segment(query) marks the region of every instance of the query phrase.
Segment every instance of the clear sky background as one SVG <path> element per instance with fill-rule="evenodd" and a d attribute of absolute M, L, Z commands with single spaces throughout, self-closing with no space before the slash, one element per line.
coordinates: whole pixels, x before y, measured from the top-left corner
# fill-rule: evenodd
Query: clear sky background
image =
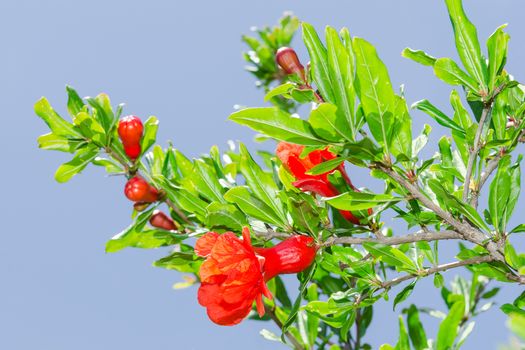
<path fill-rule="evenodd" d="M 70 155 L 37 150 L 36 137 L 48 130 L 33 112 L 33 103 L 43 95 L 65 116 L 65 84 L 71 84 L 84 96 L 107 92 L 114 103 L 127 102 L 125 113 L 142 116 L 155 115 L 161 120 L 158 141 L 172 140 L 177 147 L 193 157 L 205 152 L 214 144 L 224 147 L 228 139 L 243 140 L 251 145 L 252 131 L 225 120 L 236 104 L 258 106 L 263 104 L 261 92 L 256 90 L 251 76 L 243 70 L 241 35 L 254 25 L 273 24 L 286 9 L 321 29 L 326 25 L 348 26 L 351 32 L 372 42 L 389 68 L 394 85 L 404 84 L 409 103 L 426 97 L 448 112 L 450 88 L 435 78 L 430 70 L 400 57 L 400 51 L 407 46 L 426 50 L 436 56 L 456 57 L 451 29 L 444 3 L 436 0 L 369 1 L 296 1 L 288 0 L 240 1 L 146 1 L 1 0 L 0 5 L 0 84 L 1 125 L 0 146 L 2 153 L 0 216 L 2 220 L 0 251 L 0 349 L 12 350 L 223 349 L 276 349 L 284 347 L 261 338 L 257 333 L 263 326 L 276 330 L 270 325 L 249 320 L 230 329 L 213 325 L 196 301 L 196 287 L 176 292 L 170 286 L 181 279 L 180 274 L 151 267 L 151 262 L 165 254 L 164 250 L 151 251 L 129 250 L 110 255 L 104 253 L 105 241 L 128 225 L 131 205 L 123 196 L 124 178 L 106 177 L 102 169 L 91 167 L 67 184 L 57 184 L 53 179 L 54 170 Z M 478 28 L 482 43 L 498 25 L 508 22 L 511 38 L 508 68 L 519 80 L 524 80 L 525 42 L 524 2 L 517 0 L 466 0 L 467 13 Z M 478 318 L 474 332 L 465 345 L 464 349 L 494 349 L 509 338 L 503 314 L 495 307 Z M 380 302 L 367 340 L 375 347 L 384 342 L 395 342 L 398 326 L 390 302 Z M 444 309 L 438 293 L 429 280 L 417 285 L 411 301 Z M 432 142 L 436 142 L 444 132 L 421 113 L 415 113 L 415 134 L 425 121 L 434 126 Z M 505 286 L 498 300 L 509 301 L 520 293 L 519 287 Z M 362 172 L 352 178 L 357 185 L 370 184 Z M 426 317 L 429 336 L 435 337 L 435 323 Z M 443 254 L 451 258 L 455 247 L 444 245 Z M 299 39 L 294 43 L 303 57 L 305 51 Z M 521 199 L 516 216 L 523 212 L 525 203 Z M 524 247 L 522 236 L 517 238 L 518 247 Z"/>

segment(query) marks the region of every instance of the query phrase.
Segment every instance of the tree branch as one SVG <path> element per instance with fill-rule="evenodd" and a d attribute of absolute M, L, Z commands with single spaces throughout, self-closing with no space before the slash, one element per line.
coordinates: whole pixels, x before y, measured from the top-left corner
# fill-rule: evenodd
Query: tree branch
<path fill-rule="evenodd" d="M 470 224 L 462 222 L 455 218 L 448 212 L 444 210 L 431 200 L 424 194 L 413 184 L 397 173 L 391 168 L 379 163 L 375 163 L 375 166 L 388 175 L 395 181 L 409 192 L 414 198 L 418 200 L 426 207 L 432 211 L 437 215 L 445 222 L 449 225 L 466 240 L 481 246 L 485 248 L 496 259 L 503 262 L 505 261 L 504 256 L 495 242 L 491 241 L 486 242 L 486 236 L 480 231 L 471 226 Z"/>
<path fill-rule="evenodd" d="M 475 136 L 473 148 L 469 154 L 464 185 L 463 194 L 462 198 L 464 202 L 467 202 L 468 198 L 470 183 L 472 175 L 474 164 L 477 156 L 481 147 L 481 137 L 486 119 L 490 113 L 492 108 L 492 101 L 488 102 L 490 103 L 485 103 L 482 112 L 477 130 Z"/>
<path fill-rule="evenodd" d="M 494 260 L 493 256 L 487 255 L 483 256 L 479 256 L 472 258 L 440 265 L 438 266 L 422 270 L 419 274 L 409 274 L 398 277 L 386 282 L 382 282 L 382 288 L 387 289 L 392 287 L 402 282 L 418 277 L 431 275 L 436 273 L 463 266 L 472 265 L 490 262 Z"/>
<path fill-rule="evenodd" d="M 462 239 L 463 237 L 455 231 L 449 230 L 436 232 L 432 231 L 423 231 L 401 236 L 377 238 L 363 237 L 344 237 L 330 238 L 320 246 L 329 246 L 339 244 L 357 244 L 359 245 L 368 242 L 379 243 L 387 245 L 396 245 L 421 241 L 449 240 L 450 239 Z"/>
<path fill-rule="evenodd" d="M 470 200 L 470 204 L 476 209 L 478 205 L 478 201 L 481 190 L 485 183 L 488 179 L 492 173 L 498 166 L 499 162 L 502 157 L 502 155 L 499 151 L 498 154 L 491 159 L 480 176 L 480 180 L 476 187 L 476 190 L 472 192 L 472 195 Z"/>

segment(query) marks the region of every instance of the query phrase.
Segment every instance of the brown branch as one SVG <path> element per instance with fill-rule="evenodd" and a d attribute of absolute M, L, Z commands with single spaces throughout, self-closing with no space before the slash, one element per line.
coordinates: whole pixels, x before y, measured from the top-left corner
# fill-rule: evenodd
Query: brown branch
<path fill-rule="evenodd" d="M 337 244 L 357 244 L 359 245 L 368 242 L 385 244 L 386 245 L 396 245 L 421 241 L 434 241 L 439 240 L 460 239 L 464 238 L 461 235 L 454 231 L 450 230 L 436 232 L 430 231 L 423 231 L 402 236 L 374 238 L 368 237 L 346 237 L 330 238 L 320 246 L 329 246 Z"/>
<path fill-rule="evenodd" d="M 275 312 L 275 308 L 271 308 L 266 305 L 265 306 L 265 311 L 276 325 L 281 329 L 283 328 L 283 324 L 278 318 Z M 304 348 L 299 342 L 290 332 L 286 331 L 284 334 L 292 344 L 295 350 L 305 350 Z"/>
<path fill-rule="evenodd" d="M 484 104 L 477 131 L 475 135 L 473 147 L 469 154 L 469 156 L 466 170 L 466 174 L 464 184 L 463 194 L 462 198 L 464 202 L 467 202 L 470 188 L 470 183 L 474 166 L 475 161 L 481 148 L 481 137 L 485 122 L 492 109 L 492 102 Z"/>
<path fill-rule="evenodd" d="M 124 168 L 126 173 L 128 173 L 130 169 L 130 167 L 127 161 L 123 158 L 116 152 L 110 147 L 107 147 L 104 149 L 107 154 L 112 157 L 120 163 Z"/>
<path fill-rule="evenodd" d="M 175 205 L 170 199 L 167 198 L 163 200 L 186 224 L 192 225 L 193 223 L 182 211 L 181 209 L 176 206 Z"/>
<path fill-rule="evenodd" d="M 386 282 L 383 282 L 381 286 L 384 290 L 392 287 L 400 283 L 414 278 L 431 275 L 436 273 L 463 266 L 472 265 L 490 262 L 494 260 L 493 256 L 487 255 L 483 256 L 479 256 L 472 258 L 440 265 L 420 271 L 418 274 L 409 274 L 398 277 Z"/>
<path fill-rule="evenodd" d="M 470 200 L 470 204 L 477 209 L 479 196 L 482 188 L 492 173 L 498 166 L 499 162 L 502 157 L 502 155 L 499 151 L 498 154 L 491 159 L 487 164 L 484 170 L 480 176 L 480 179 L 476 187 L 476 190 L 472 192 L 472 195 Z"/>
<path fill-rule="evenodd" d="M 505 261 L 504 256 L 499 247 L 495 242 L 491 241 L 486 242 L 486 236 L 480 231 L 476 229 L 468 223 L 462 222 L 455 218 L 448 212 L 444 210 L 420 191 L 418 187 L 411 183 L 402 176 L 397 173 L 391 168 L 380 163 L 376 163 L 375 166 L 391 177 L 395 181 L 409 192 L 414 198 L 418 200 L 426 207 L 432 211 L 441 218 L 444 222 L 453 227 L 455 231 L 463 237 L 463 239 L 481 246 L 485 248 L 496 259 L 503 262 Z"/>

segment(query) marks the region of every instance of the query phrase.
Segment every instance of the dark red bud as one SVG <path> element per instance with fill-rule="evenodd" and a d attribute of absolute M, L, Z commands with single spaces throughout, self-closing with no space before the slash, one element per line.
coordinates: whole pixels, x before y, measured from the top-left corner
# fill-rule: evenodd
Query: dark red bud
<path fill-rule="evenodd" d="M 131 160 L 135 160 L 139 156 L 141 152 L 140 143 L 143 133 L 143 126 L 142 122 L 139 117 L 130 115 L 123 118 L 119 121 L 118 129 L 118 133 L 124 147 L 124 151 Z"/>
<path fill-rule="evenodd" d="M 296 74 L 304 81 L 306 81 L 306 78 L 303 65 L 301 63 L 294 49 L 287 47 L 281 47 L 276 53 L 276 60 L 277 64 L 281 67 L 286 74 Z"/>
<path fill-rule="evenodd" d="M 275 246 L 270 248 L 254 248 L 257 254 L 265 258 L 264 265 L 265 279 L 269 280 L 279 274 L 285 274 L 298 273 L 304 270 L 311 265 L 315 258 L 317 247 L 312 237 L 300 235 L 294 235 L 281 242 Z"/>
<path fill-rule="evenodd" d="M 127 198 L 135 202 L 144 202 L 149 203 L 157 201 L 159 195 L 158 191 L 140 176 L 136 176 L 127 181 L 125 187 L 124 192 Z"/>
<path fill-rule="evenodd" d="M 159 210 L 155 210 L 150 218 L 149 223 L 154 227 L 160 228 L 166 230 L 175 230 L 178 228 L 177 227 L 174 221 L 165 214 Z"/>
<path fill-rule="evenodd" d="M 136 211 L 140 212 L 145 210 L 152 203 L 144 202 L 135 202 L 133 206 Z"/>

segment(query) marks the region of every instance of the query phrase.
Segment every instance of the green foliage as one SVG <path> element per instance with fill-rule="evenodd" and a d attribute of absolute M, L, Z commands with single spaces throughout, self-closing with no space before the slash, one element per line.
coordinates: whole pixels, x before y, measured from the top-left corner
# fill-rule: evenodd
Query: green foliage
<path fill-rule="evenodd" d="M 313 236 L 318 249 L 315 264 L 298 274 L 299 290 L 291 301 L 285 283 L 278 277 L 266 282 L 275 299 L 264 301 L 268 314 L 262 320 L 272 320 L 281 327 L 282 336 L 263 329 L 263 337 L 302 349 L 371 349 L 365 336 L 373 318 L 374 304 L 381 299 L 389 300 L 394 310 L 406 307 L 399 316 L 399 337 L 395 346 L 385 344 L 379 349 L 460 349 L 474 328 L 473 318 L 491 307 L 500 287 L 486 288 L 490 281 L 525 283 L 525 256 L 514 242 L 525 230 L 525 223 L 508 228 L 520 194 L 521 156 L 512 156 L 525 140 L 525 89 L 505 69 L 509 37 L 500 26 L 487 40 L 487 60 L 480 46 L 476 28 L 467 18 L 460 0 L 446 0 L 460 63 L 446 57 L 435 58 L 424 52 L 406 48 L 401 55 L 431 68 L 436 76 L 449 85 L 462 87 L 450 93 L 451 114 L 423 99 L 411 105 L 442 127 L 434 128 L 426 124 L 413 140 L 412 118 L 402 92 L 396 93 L 386 66 L 370 42 L 350 35 L 350 30 L 327 27 L 321 37 L 311 24 L 302 22 L 302 37 L 310 62 L 304 82 L 295 75 L 287 76 L 275 63 L 275 53 L 280 47 L 289 46 L 300 21 L 286 14 L 276 27 L 257 30 L 257 37 L 242 37 L 251 50 L 243 54 L 271 106 L 239 109 L 230 115 L 229 120 L 254 129 L 264 139 L 301 145 L 300 154 L 281 161 L 271 152 L 251 153 L 245 145 L 232 143 L 226 151 L 213 146 L 207 154 L 191 159 L 170 145 L 163 147 L 156 142 L 159 120 L 153 116 L 145 120 L 140 157 L 131 162 L 117 136 L 117 123 L 123 111 L 122 104 L 113 108 L 106 93 L 82 99 L 72 87 L 67 86 L 69 121 L 61 117 L 44 97 L 35 103 L 35 112 L 50 130 L 38 138 L 39 148 L 71 153 L 73 158 L 60 166 L 54 178 L 65 183 L 92 163 L 126 180 L 138 174 L 160 192 L 156 203 L 135 203 L 131 224 L 107 242 L 106 252 L 115 252 L 127 248 L 170 250 L 152 265 L 188 274 L 175 288 L 188 287 L 198 282 L 202 260 L 194 253 L 194 238 L 212 230 L 220 234 L 229 231 L 239 234 L 244 227 L 250 227 L 256 247 L 270 247 L 292 234 Z M 433 278 L 435 288 L 440 291 L 447 310 L 441 311 L 408 304 L 422 278 Z M 500 309 L 509 315 L 509 328 L 523 338 L 525 295 L 520 295 L 513 303 L 505 303 Z M 352 178 L 356 166 L 370 171 L 370 182 L 382 184 L 384 191 L 358 188 L 369 183 L 352 183 L 345 170 Z M 440 243 L 441 239 L 454 239 L 460 242 L 455 261 L 440 263 Z M 148 222 L 157 209 L 163 208 L 174 222 L 175 231 L 154 227 Z M 473 273 L 470 280 L 456 276 L 447 286 L 445 271 L 462 266 Z M 422 314 L 439 317 L 440 323 L 436 333 L 424 328 Z M 396 232 L 382 218 L 383 214 L 394 216 Z M 435 152 L 425 150 L 433 136 L 438 140 Z M 347 220 L 350 214 L 360 220 Z"/>

